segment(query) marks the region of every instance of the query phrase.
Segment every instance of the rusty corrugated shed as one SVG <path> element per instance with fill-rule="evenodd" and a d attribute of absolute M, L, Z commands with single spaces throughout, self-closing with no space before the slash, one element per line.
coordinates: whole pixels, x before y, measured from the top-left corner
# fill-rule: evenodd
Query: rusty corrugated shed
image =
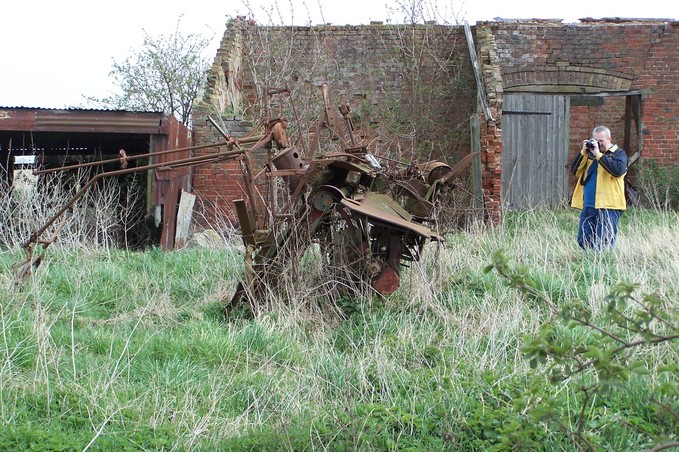
<path fill-rule="evenodd" d="M 191 131 L 173 116 L 157 112 L 136 112 L 117 110 L 67 109 L 51 109 L 16 107 L 0 107 L 0 170 L 11 183 L 11 168 L 13 156 L 28 153 L 39 154 L 45 159 L 50 157 L 52 162 L 62 161 L 63 156 L 76 154 L 90 159 L 99 160 L 118 157 L 119 150 L 124 149 L 127 155 L 138 155 L 188 147 L 192 145 Z M 189 190 L 191 170 L 187 167 L 175 169 L 169 167 L 156 170 L 149 176 L 152 184 L 150 200 L 152 206 L 162 206 L 163 216 L 163 227 L 160 246 L 171 250 L 174 246 L 177 206 L 182 190 Z M 176 152 L 152 158 L 157 162 L 169 162 L 190 156 L 190 151 Z"/>

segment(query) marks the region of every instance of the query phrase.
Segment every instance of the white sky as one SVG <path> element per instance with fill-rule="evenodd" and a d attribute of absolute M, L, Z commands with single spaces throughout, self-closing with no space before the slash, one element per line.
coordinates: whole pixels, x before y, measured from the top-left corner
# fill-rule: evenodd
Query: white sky
<path fill-rule="evenodd" d="M 75 107 L 83 102 L 83 95 L 105 97 L 115 90 L 109 79 L 112 59 L 120 61 L 142 45 L 143 29 L 152 36 L 174 33 L 178 18 L 182 16 L 180 31 L 184 34 L 193 33 L 214 37 L 210 51 L 213 56 L 223 34 L 228 18 L 238 15 L 254 16 L 259 23 L 292 24 L 300 25 L 328 23 L 343 25 L 367 24 L 373 20 L 403 24 L 404 14 L 395 10 L 398 4 L 422 4 L 439 11 L 439 23 L 467 20 L 471 24 L 496 18 L 558 18 L 570 23 L 584 17 L 669 18 L 679 19 L 679 2 L 663 0 L 533 1 L 507 0 L 276 0 L 125 0 L 107 1 L 83 0 L 3 0 L 0 9 L 0 106 L 11 107 L 15 106 L 54 108 Z"/>

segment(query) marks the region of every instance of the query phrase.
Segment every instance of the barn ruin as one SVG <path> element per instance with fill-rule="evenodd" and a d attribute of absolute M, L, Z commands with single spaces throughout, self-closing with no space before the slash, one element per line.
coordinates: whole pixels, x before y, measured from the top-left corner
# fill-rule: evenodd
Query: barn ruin
<path fill-rule="evenodd" d="M 571 188 L 566 166 L 595 125 L 605 124 L 613 131 L 613 140 L 626 150 L 631 161 L 630 179 L 647 158 L 663 166 L 673 165 L 679 151 L 679 102 L 679 38 L 676 32 L 679 22 L 671 19 L 582 19 L 577 23 L 538 19 L 502 20 L 457 26 L 432 24 L 386 25 L 378 22 L 359 26 L 260 26 L 244 18 L 230 19 L 211 69 L 204 97 L 196 105 L 193 116 L 193 136 L 196 144 L 210 143 L 218 137 L 207 118 L 215 115 L 234 136 L 250 127 L 243 119 L 259 117 L 266 88 L 286 86 L 301 104 L 296 113 L 303 121 L 313 116 L 313 100 L 323 82 L 332 87 L 337 104 L 351 104 L 353 122 L 363 143 L 388 154 L 408 158 L 438 158 L 453 163 L 473 151 L 480 150 L 479 181 L 486 218 L 496 222 L 503 209 L 552 208 L 566 205 Z M 228 210 L 230 201 L 243 196 L 237 161 L 196 168 L 192 186 L 207 209 Z"/>

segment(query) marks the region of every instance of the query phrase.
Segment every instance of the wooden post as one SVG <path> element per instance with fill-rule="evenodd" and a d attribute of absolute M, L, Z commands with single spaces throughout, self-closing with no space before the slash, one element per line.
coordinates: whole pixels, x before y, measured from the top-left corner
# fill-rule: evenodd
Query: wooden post
<path fill-rule="evenodd" d="M 472 162 L 471 179 L 472 177 L 472 188 L 474 196 L 474 208 L 483 208 L 484 202 L 482 180 L 482 174 L 480 154 L 481 150 L 480 139 L 480 127 L 478 115 L 473 115 L 470 117 L 471 149 L 472 153 L 476 152 L 477 153 Z"/>

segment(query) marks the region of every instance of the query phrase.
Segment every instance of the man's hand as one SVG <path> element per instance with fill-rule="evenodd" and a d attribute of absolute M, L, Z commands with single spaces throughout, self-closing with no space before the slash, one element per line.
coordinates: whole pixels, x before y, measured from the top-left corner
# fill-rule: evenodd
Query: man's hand
<path fill-rule="evenodd" d="M 594 158 L 597 159 L 603 154 L 600 149 L 599 146 L 599 142 L 595 140 L 594 141 L 594 146 L 591 152 Z"/>

